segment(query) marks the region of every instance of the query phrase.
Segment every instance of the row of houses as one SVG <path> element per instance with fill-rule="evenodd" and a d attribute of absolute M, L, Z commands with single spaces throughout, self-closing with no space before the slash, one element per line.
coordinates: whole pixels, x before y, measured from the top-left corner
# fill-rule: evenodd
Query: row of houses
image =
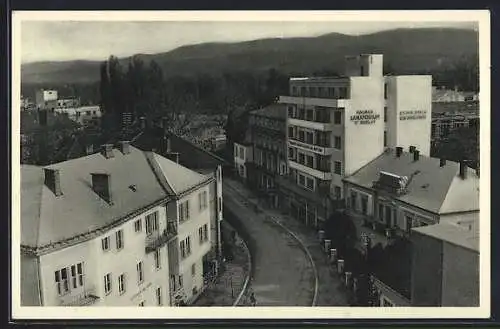
<path fill-rule="evenodd" d="M 272 207 L 276 207 L 314 229 L 323 230 L 333 213 L 344 210 L 356 226 L 359 238 L 368 236 L 373 243 L 390 244 L 398 237 L 410 239 L 414 245 L 412 270 L 415 274 L 406 296 L 394 289 L 394 285 L 379 279 L 380 305 L 474 305 L 478 304 L 479 256 L 478 232 L 479 210 L 479 172 L 468 168 L 464 162 L 458 163 L 430 157 L 432 102 L 432 76 L 382 76 L 382 55 L 362 55 L 346 58 L 346 76 L 333 78 L 290 78 L 290 96 L 280 96 L 277 103 L 265 108 L 250 112 L 249 130 L 244 140 L 234 144 L 234 164 L 236 172 Z M 436 240 L 434 254 L 428 257 L 421 251 L 431 239 Z M 427 275 L 416 274 L 430 269 L 442 277 L 435 276 L 433 285 L 426 286 Z M 451 244 L 455 249 L 447 253 L 439 251 Z M 463 275 L 469 282 L 463 282 L 452 275 Z M 469 262 L 461 264 L 462 257 L 466 257 Z M 455 293 L 457 298 L 443 297 Z"/>
<path fill-rule="evenodd" d="M 170 306 L 191 304 L 199 296 L 211 278 L 216 277 L 220 262 L 221 248 L 220 224 L 222 220 L 222 162 L 188 142 L 168 135 L 159 127 L 140 132 L 133 142 L 123 141 L 100 146 L 88 145 L 81 148 L 81 153 L 70 160 L 44 167 L 21 165 L 21 305 L 28 306 Z"/>

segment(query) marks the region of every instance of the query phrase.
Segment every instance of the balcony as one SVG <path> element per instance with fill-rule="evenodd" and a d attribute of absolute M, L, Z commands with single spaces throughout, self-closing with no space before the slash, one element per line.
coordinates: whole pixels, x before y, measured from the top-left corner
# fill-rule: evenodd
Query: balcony
<path fill-rule="evenodd" d="M 331 169 L 327 168 L 323 168 L 319 167 L 317 169 L 306 166 L 294 161 L 295 160 L 291 159 L 290 158 L 289 163 L 290 168 L 306 173 L 312 176 L 322 180 L 331 180 L 333 177 L 333 173 L 329 171 Z"/>
<path fill-rule="evenodd" d="M 90 306 L 97 302 L 99 298 L 95 286 L 86 286 L 80 293 L 74 294 L 70 294 L 60 297 L 59 304 L 61 306 L 79 307 L 80 306 Z"/>
<path fill-rule="evenodd" d="M 333 154 L 335 149 L 324 144 L 326 146 L 322 146 L 317 144 L 310 144 L 294 139 L 289 139 L 288 144 L 288 146 L 300 148 L 300 149 L 313 152 L 322 155 L 329 155 Z"/>
<path fill-rule="evenodd" d="M 161 247 L 177 236 L 177 223 L 171 221 L 167 223 L 167 228 L 162 232 L 156 231 L 146 236 L 146 253 L 152 252 Z"/>
<path fill-rule="evenodd" d="M 340 107 L 344 108 L 346 103 L 348 100 L 344 99 L 322 98 L 302 97 L 284 96 L 280 96 L 278 102 L 286 104 L 292 104 L 308 106 L 319 106 L 332 108 L 336 108 Z"/>
<path fill-rule="evenodd" d="M 310 129 L 312 129 L 320 131 L 331 131 L 334 129 L 334 125 L 331 123 L 324 123 L 311 121 L 307 121 L 302 119 L 289 118 L 288 121 L 289 124 L 292 125 Z"/>

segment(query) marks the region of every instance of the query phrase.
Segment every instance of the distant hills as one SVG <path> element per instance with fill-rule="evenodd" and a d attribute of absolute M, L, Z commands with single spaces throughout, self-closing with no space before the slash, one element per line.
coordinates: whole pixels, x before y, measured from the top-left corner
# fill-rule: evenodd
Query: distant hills
<path fill-rule="evenodd" d="M 146 55 L 137 55 L 145 61 L 155 60 L 162 68 L 166 77 L 179 75 L 188 76 L 199 74 L 219 75 L 225 72 L 238 71 L 259 72 L 274 68 L 289 74 L 306 74 L 325 70 L 342 73 L 344 56 L 362 53 L 382 53 L 389 72 L 404 74 L 440 69 L 464 57 L 477 56 L 479 51 L 478 46 L 478 33 L 472 30 L 443 28 L 420 28 L 418 29 L 399 29 L 358 36 L 352 36 L 335 33 L 323 35 L 318 37 L 278 39 L 269 39 L 232 43 L 207 43 L 180 47 L 169 52 Z M 76 60 L 61 62 L 44 62 L 30 63 L 22 65 L 21 74 L 22 84 L 53 84 L 91 83 L 99 81 L 99 61 Z M 129 57 L 120 59 L 125 66 L 131 58 Z"/>

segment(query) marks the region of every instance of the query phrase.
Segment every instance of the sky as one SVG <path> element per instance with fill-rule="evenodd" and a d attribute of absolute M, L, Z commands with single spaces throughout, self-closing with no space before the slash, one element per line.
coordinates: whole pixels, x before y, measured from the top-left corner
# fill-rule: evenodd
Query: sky
<path fill-rule="evenodd" d="M 360 21 L 354 22 L 310 21 L 238 22 L 216 21 L 152 21 L 146 22 L 112 21 L 23 21 L 21 25 L 21 63 L 44 61 L 85 60 L 105 60 L 112 54 L 119 57 L 128 56 L 139 53 L 149 54 L 169 51 L 183 45 L 196 44 L 208 42 L 233 42 L 269 38 L 310 37 L 334 32 L 352 35 L 366 34 L 396 28 L 427 27 L 444 27 L 475 28 L 472 22 L 376 22 Z"/>

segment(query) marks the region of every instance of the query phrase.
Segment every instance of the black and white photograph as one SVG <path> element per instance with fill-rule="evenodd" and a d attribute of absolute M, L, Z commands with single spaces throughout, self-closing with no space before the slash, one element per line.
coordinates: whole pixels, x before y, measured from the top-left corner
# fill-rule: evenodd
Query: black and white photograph
<path fill-rule="evenodd" d="M 489 45 L 489 12 L 488 11 L 405 11 L 205 12 L 84 12 L 13 12 L 12 34 L 12 315 L 21 319 L 131 318 L 152 319 L 215 318 L 435 318 L 486 318 L 490 316 Z"/>

